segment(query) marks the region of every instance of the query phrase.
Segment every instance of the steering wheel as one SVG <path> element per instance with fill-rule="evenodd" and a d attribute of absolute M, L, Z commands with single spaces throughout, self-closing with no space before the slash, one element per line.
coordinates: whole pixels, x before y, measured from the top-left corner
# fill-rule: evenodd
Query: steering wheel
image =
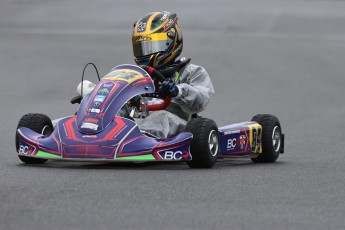
<path fill-rule="evenodd" d="M 154 81 L 155 82 L 155 86 L 158 86 L 158 83 L 161 82 L 165 81 L 166 79 L 160 72 L 152 67 L 143 65 L 139 67 L 143 68 L 148 74 L 149 74 Z"/>
<path fill-rule="evenodd" d="M 163 110 L 169 106 L 171 102 L 172 98 L 173 97 L 163 97 L 159 95 L 156 93 L 152 94 L 147 94 L 142 96 L 146 97 L 158 98 L 161 99 L 163 101 L 162 103 L 154 104 L 147 105 L 148 112 L 149 111 L 154 111 Z M 139 66 L 143 69 L 149 74 L 154 81 L 155 87 L 157 90 L 159 87 L 159 82 L 162 82 L 166 80 L 166 78 L 157 70 L 152 67 L 143 65 L 141 66 Z"/>

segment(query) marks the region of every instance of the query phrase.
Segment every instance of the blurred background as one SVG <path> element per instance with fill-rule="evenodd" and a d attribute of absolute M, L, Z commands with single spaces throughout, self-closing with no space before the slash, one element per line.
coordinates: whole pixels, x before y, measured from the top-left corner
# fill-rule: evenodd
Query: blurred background
<path fill-rule="evenodd" d="M 130 1 L 90 0 L 0 0 L 0 97 L 1 119 L 0 140 L 1 146 L 0 175 L 0 229 L 94 229 L 211 229 L 254 229 L 343 229 L 345 212 L 344 147 L 345 25 L 345 0 L 266 0 L 262 1 L 248 0 Z M 22 115 L 29 112 L 45 113 L 53 119 L 73 114 L 78 106 L 68 103 L 75 95 L 84 64 L 94 62 L 102 76 L 118 64 L 133 63 L 131 36 L 134 21 L 149 12 L 162 10 L 176 12 L 181 20 L 184 39 L 183 56 L 192 58 L 192 63 L 205 67 L 212 79 L 217 94 L 202 115 L 214 119 L 219 126 L 244 121 L 259 113 L 270 113 L 279 117 L 286 136 L 286 153 L 273 165 L 257 165 L 247 161 L 223 161 L 211 170 L 190 170 L 185 164 L 136 166 L 93 166 L 52 162 L 40 167 L 24 166 L 15 155 L 14 136 L 17 123 Z M 87 79 L 97 81 L 95 72 L 91 67 L 86 74 Z"/>

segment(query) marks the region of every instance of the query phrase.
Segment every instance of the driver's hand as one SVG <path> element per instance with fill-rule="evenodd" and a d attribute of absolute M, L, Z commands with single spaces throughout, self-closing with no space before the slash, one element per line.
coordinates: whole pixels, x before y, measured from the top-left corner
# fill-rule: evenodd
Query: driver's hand
<path fill-rule="evenodd" d="M 159 88 L 157 93 L 161 96 L 168 97 L 176 97 L 178 95 L 179 91 L 178 87 L 175 85 L 174 81 L 170 79 L 163 82 Z"/>

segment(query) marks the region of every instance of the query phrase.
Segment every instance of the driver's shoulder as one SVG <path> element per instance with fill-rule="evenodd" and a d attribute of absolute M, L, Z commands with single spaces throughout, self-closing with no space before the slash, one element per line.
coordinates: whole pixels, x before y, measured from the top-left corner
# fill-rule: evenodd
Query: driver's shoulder
<path fill-rule="evenodd" d="M 191 63 L 191 59 L 186 57 L 182 57 L 176 62 L 183 66 L 179 72 L 180 72 L 180 74 L 186 73 L 193 74 L 201 71 L 205 71 L 205 68 L 201 66 Z"/>
<path fill-rule="evenodd" d="M 201 77 L 206 75 L 204 74 L 207 73 L 204 67 L 191 63 L 190 63 L 179 73 L 182 81 L 184 78 L 186 82 L 188 78 L 190 80 L 197 77 Z"/>

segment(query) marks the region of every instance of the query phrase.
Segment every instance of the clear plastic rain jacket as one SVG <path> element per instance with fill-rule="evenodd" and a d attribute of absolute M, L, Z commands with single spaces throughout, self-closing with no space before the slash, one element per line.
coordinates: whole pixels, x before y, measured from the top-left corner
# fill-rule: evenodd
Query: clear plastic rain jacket
<path fill-rule="evenodd" d="M 152 112 L 148 117 L 144 119 L 136 120 L 141 130 L 151 134 L 159 138 L 166 138 L 184 131 L 187 122 L 193 114 L 199 113 L 205 109 L 214 93 L 213 85 L 209 76 L 205 69 L 203 67 L 192 64 L 188 64 L 178 72 L 175 73 L 175 83 L 179 90 L 179 94 L 173 98 L 171 103 L 165 110 Z"/>

